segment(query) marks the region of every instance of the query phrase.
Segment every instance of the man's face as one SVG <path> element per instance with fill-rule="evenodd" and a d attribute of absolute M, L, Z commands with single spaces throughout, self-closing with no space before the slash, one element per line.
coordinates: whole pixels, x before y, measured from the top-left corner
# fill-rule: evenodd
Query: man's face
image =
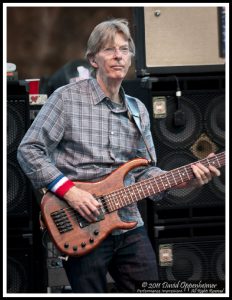
<path fill-rule="evenodd" d="M 129 46 L 128 41 L 124 38 L 123 34 L 118 33 L 115 35 L 115 39 L 113 43 L 108 44 L 95 55 L 93 66 L 97 69 L 97 77 L 100 76 L 101 78 L 122 80 L 126 75 L 131 64 L 131 53 L 129 50 Z"/>

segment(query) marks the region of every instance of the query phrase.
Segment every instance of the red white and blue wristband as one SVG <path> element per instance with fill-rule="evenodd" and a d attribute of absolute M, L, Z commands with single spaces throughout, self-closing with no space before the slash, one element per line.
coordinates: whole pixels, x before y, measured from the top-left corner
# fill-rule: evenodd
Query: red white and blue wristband
<path fill-rule="evenodd" d="M 63 175 L 60 175 L 47 186 L 47 188 L 58 196 L 61 197 L 63 197 L 66 192 L 72 187 L 76 185 L 73 182 Z"/>

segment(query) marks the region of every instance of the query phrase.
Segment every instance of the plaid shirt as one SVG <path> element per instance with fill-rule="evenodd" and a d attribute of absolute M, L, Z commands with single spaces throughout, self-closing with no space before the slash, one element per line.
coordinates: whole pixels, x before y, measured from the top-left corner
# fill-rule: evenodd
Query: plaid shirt
<path fill-rule="evenodd" d="M 150 158 L 140 133 L 133 121 L 128 118 L 126 100 L 126 95 L 121 87 L 120 93 L 124 101 L 123 105 L 116 104 L 106 97 L 95 79 L 91 78 L 66 85 L 56 90 L 49 98 L 42 108 L 21 142 L 18 151 L 18 160 L 22 168 L 36 189 L 46 187 L 61 174 L 66 176 L 73 181 L 93 181 L 107 175 L 127 161 L 137 157 Z M 159 174 L 164 171 L 154 166 L 137 168 L 128 173 L 125 179 L 125 186 L 133 183 Z M 156 156 L 150 129 L 149 115 L 145 106 L 140 100 L 136 99 L 139 107 L 141 119 L 141 126 L 155 158 Z M 133 203 L 119 210 L 120 217 L 128 221 L 137 220 L 140 227 L 143 223 L 137 205 Z M 157 200 L 163 197 L 161 193 L 151 198 Z M 125 230 L 117 230 L 116 234 Z"/>

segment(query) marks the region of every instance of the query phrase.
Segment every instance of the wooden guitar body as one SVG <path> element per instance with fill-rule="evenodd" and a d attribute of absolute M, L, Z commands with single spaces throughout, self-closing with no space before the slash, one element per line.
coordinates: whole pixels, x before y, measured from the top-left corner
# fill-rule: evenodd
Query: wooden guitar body
<path fill-rule="evenodd" d="M 137 167 L 144 165 L 148 165 L 148 160 L 140 158 L 129 161 L 124 164 L 102 180 L 95 182 L 75 182 L 76 186 L 91 193 L 101 205 L 100 214 L 96 222 L 90 223 L 83 218 L 79 213 L 72 208 L 63 200 L 59 198 L 50 192 L 47 192 L 44 196 L 41 203 L 41 210 L 42 216 L 50 235 L 58 249 L 63 253 L 70 256 L 80 256 L 86 254 L 95 248 L 115 229 L 130 229 L 136 226 L 137 222 L 125 222 L 121 220 L 118 214 L 118 209 L 126 206 L 132 203 L 161 192 L 169 188 L 174 187 L 184 182 L 190 181 L 194 176 L 192 169 L 192 163 L 163 173 L 160 175 L 146 179 L 124 188 L 124 178 L 129 171 Z M 205 158 L 199 161 L 206 166 L 213 165 L 218 168 L 225 165 L 225 152 L 221 152 L 209 158 Z"/>
<path fill-rule="evenodd" d="M 80 256 L 86 254 L 95 248 L 115 229 L 130 229 L 136 226 L 137 222 L 125 222 L 120 219 L 117 210 L 104 214 L 104 218 L 94 223 L 89 223 L 84 220 L 81 221 L 88 223 L 88 225 L 81 228 L 80 224 L 77 220 L 77 216 L 81 220 L 81 216 L 71 208 L 69 206 L 65 201 L 60 199 L 51 192 L 47 192 L 44 196 L 41 203 L 41 210 L 44 221 L 49 231 L 50 235 L 56 246 L 61 252 L 67 255 L 75 255 Z M 135 159 L 123 165 L 113 172 L 103 180 L 95 182 L 75 182 L 75 185 L 79 188 L 87 191 L 96 197 L 100 197 L 105 194 L 109 194 L 114 191 L 124 187 L 123 181 L 126 174 L 132 169 L 139 166 L 148 164 L 147 160 L 143 159 Z M 57 220 L 54 220 L 54 212 L 57 212 Z M 65 228 L 70 228 L 71 229 L 66 231 Z"/>

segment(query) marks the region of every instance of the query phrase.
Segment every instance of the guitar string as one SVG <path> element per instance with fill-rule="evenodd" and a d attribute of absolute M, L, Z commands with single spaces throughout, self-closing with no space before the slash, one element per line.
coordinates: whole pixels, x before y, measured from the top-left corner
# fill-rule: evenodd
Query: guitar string
<path fill-rule="evenodd" d="M 109 205 L 109 200 L 113 200 L 116 198 L 114 197 L 120 198 L 120 196 L 126 191 L 124 190 L 128 191 L 128 188 L 129 190 L 131 186 L 128 186 L 130 187 L 119 189 L 121 190 L 115 191 L 103 197 L 107 200 L 107 201 L 102 202 L 104 208 L 106 202 L 108 202 Z M 169 183 L 172 179 L 173 178 L 173 174 L 172 173 L 169 179 L 170 179 L 169 181 L 168 178 L 166 175 L 166 173 L 165 173 L 161 176 L 159 176 L 160 180 L 158 180 L 158 182 L 161 181 L 163 186 L 163 183 L 164 178 L 168 180 Z M 81 218 L 85 220 L 85 218 L 78 213 L 78 212 L 71 208 L 67 208 L 66 211 L 70 210 L 74 212 L 74 216 L 76 214 L 80 216 Z M 182 169 L 182 168 L 186 170 L 191 168 L 191 166 L 184 166 L 182 167 L 177 169 L 177 170 Z M 154 179 L 154 178 L 152 178 L 148 181 L 151 181 L 152 184 Z M 141 199 L 145 197 L 147 195 L 145 194 Z M 181 182 L 179 183 L 183 182 L 182 178 L 181 176 Z M 174 181 L 176 185 L 176 181 L 173 180 Z M 149 193 L 147 196 L 151 193 L 149 191 Z M 157 182 L 154 181 L 157 185 Z M 141 185 L 141 183 L 136 183 L 139 184 Z M 102 198 L 102 195 L 101 197 L 98 198 Z M 183 175 L 185 175 L 184 172 Z M 122 201 L 124 200 L 122 199 L 121 199 Z M 169 176 L 168 173 L 167 175 Z M 134 184 L 133 187 L 135 186 Z M 166 189 L 165 186 L 164 188 Z M 115 209 L 117 209 L 116 207 Z M 146 182 L 147 184 L 147 181 Z M 137 186 L 136 187 L 137 189 Z M 128 197 L 127 198 L 128 200 Z"/>
<path fill-rule="evenodd" d="M 137 189 L 137 193 L 143 192 L 145 191 L 141 190 L 141 186 L 144 185 L 146 189 L 146 185 L 149 185 L 149 183 L 154 183 L 158 185 L 160 185 L 161 182 L 163 186 L 163 189 L 159 189 L 154 192 L 160 192 L 168 186 L 163 184 L 164 181 L 168 182 L 170 185 L 169 187 L 173 186 L 173 184 L 179 184 L 183 182 L 184 182 L 182 178 L 181 174 L 177 175 L 182 179 L 178 182 L 176 181 L 173 173 L 179 172 L 178 173 L 182 173 L 183 176 L 186 176 L 187 171 L 191 170 L 191 165 L 186 165 L 188 166 L 183 166 L 179 168 L 172 170 L 171 172 L 167 172 L 159 176 L 148 179 L 143 182 L 137 182 L 136 184 L 126 187 L 124 187 L 115 191 L 104 196 L 98 197 L 103 199 L 102 203 L 104 208 L 108 208 L 106 204 L 106 206 L 104 206 L 112 197 L 115 200 L 114 198 L 119 196 L 124 195 L 124 193 L 128 191 L 130 192 L 131 188 L 133 193 L 130 194 L 134 194 L 134 189 Z M 148 195 L 144 193 L 144 194 L 141 198 L 141 199 L 148 196 L 149 194 Z M 189 180 L 194 177 L 192 175 L 190 179 L 188 176 L 188 180 Z M 104 201 L 105 198 L 108 201 Z M 122 200 L 123 202 L 123 199 L 119 199 Z M 181 171 L 183 170 L 184 172 Z"/>
<path fill-rule="evenodd" d="M 179 173 L 183 170 L 186 172 L 181 174 L 184 176 L 191 170 L 191 166 L 195 162 L 172 170 L 164 173 L 164 174 L 157 176 L 159 178 L 153 177 L 145 180 L 141 182 L 138 182 L 130 186 L 121 188 L 106 195 L 102 196 L 96 197 L 97 200 L 101 200 L 101 204 L 106 212 L 108 211 L 110 212 L 119 209 L 111 202 L 116 198 L 122 201 L 126 199 L 120 199 L 121 196 L 125 195 L 125 192 L 130 192 L 130 195 L 134 196 L 134 189 L 138 187 L 140 185 L 140 191 L 142 186 L 144 195 L 142 198 L 140 194 L 141 199 L 145 198 L 150 195 L 150 191 L 147 186 L 154 188 L 151 184 L 156 184 L 158 188 L 155 193 L 161 192 L 168 187 L 163 185 L 164 179 L 169 183 L 170 187 L 176 184 L 173 173 L 177 172 Z M 219 160 L 224 160 L 224 152 L 220 152 L 216 157 L 208 158 L 201 160 L 201 163 L 205 163 L 212 164 L 216 162 L 221 166 L 222 161 Z M 69 216 L 77 215 L 77 218 L 80 217 L 88 222 L 81 214 L 72 207 L 64 208 L 68 212 L 74 212 L 69 214 Z M 109 210 L 108 204 L 113 205 L 113 210 Z M 163 189 L 160 190 L 158 187 L 162 182 Z M 184 182 L 181 175 L 179 174 L 181 180 L 178 184 Z M 145 188 L 149 191 L 148 196 L 144 191 Z M 187 181 L 194 177 L 192 175 L 191 178 L 186 177 Z M 125 204 L 129 204 L 135 202 L 133 201 Z M 132 194 L 131 192 L 130 190 L 132 190 Z M 144 187 L 142 185 L 146 186 Z M 128 201 L 128 195 L 127 198 Z"/>
<path fill-rule="evenodd" d="M 97 199 L 104 198 L 102 199 L 106 199 L 105 201 L 101 201 L 104 208 L 108 209 L 107 201 L 109 205 L 111 200 L 115 200 L 115 197 L 119 197 L 129 190 L 135 187 L 136 189 L 138 184 L 139 185 L 144 184 L 143 182 L 139 182 L 135 184 L 134 185 L 122 188 L 107 195 L 103 196 L 97 197 Z M 153 183 L 159 184 L 161 182 L 163 186 L 164 189 L 166 189 L 163 184 L 164 179 L 168 180 L 168 183 L 170 183 L 172 179 L 173 181 L 176 185 L 176 181 L 173 180 L 173 174 L 169 174 L 165 173 L 163 175 L 159 176 L 159 180 L 153 180 L 156 179 L 155 177 L 145 180 L 147 185 L 148 182 Z M 190 170 L 191 169 L 191 165 L 186 165 L 188 166 L 183 166 L 179 168 L 172 170 L 172 171 L 176 170 L 185 169 L 185 171 L 189 169 Z M 77 214 L 82 218 L 85 220 L 85 218 L 72 208 L 70 207 L 71 208 L 67 208 L 66 211 L 70 211 L 69 210 L 74 212 L 74 215 Z M 143 197 L 140 198 L 143 199 L 145 197 L 150 195 L 150 190 L 148 195 L 145 194 Z M 184 182 L 182 178 L 182 176 L 180 176 L 181 178 L 181 182 Z M 166 176 L 170 176 L 169 177 L 170 180 L 166 179 L 169 178 Z M 116 211 L 117 209 L 117 207 L 113 207 L 115 208 Z M 181 175 L 185 175 L 184 173 Z M 125 204 L 129 204 L 131 203 L 127 203 Z M 216 157 L 219 159 L 221 158 Z M 158 191 L 155 192 L 159 192 L 159 189 Z M 121 199 L 122 201 L 124 200 L 122 199 Z M 70 214 L 71 216 L 73 215 L 71 214 Z M 134 202 L 133 200 L 132 203 Z"/>

